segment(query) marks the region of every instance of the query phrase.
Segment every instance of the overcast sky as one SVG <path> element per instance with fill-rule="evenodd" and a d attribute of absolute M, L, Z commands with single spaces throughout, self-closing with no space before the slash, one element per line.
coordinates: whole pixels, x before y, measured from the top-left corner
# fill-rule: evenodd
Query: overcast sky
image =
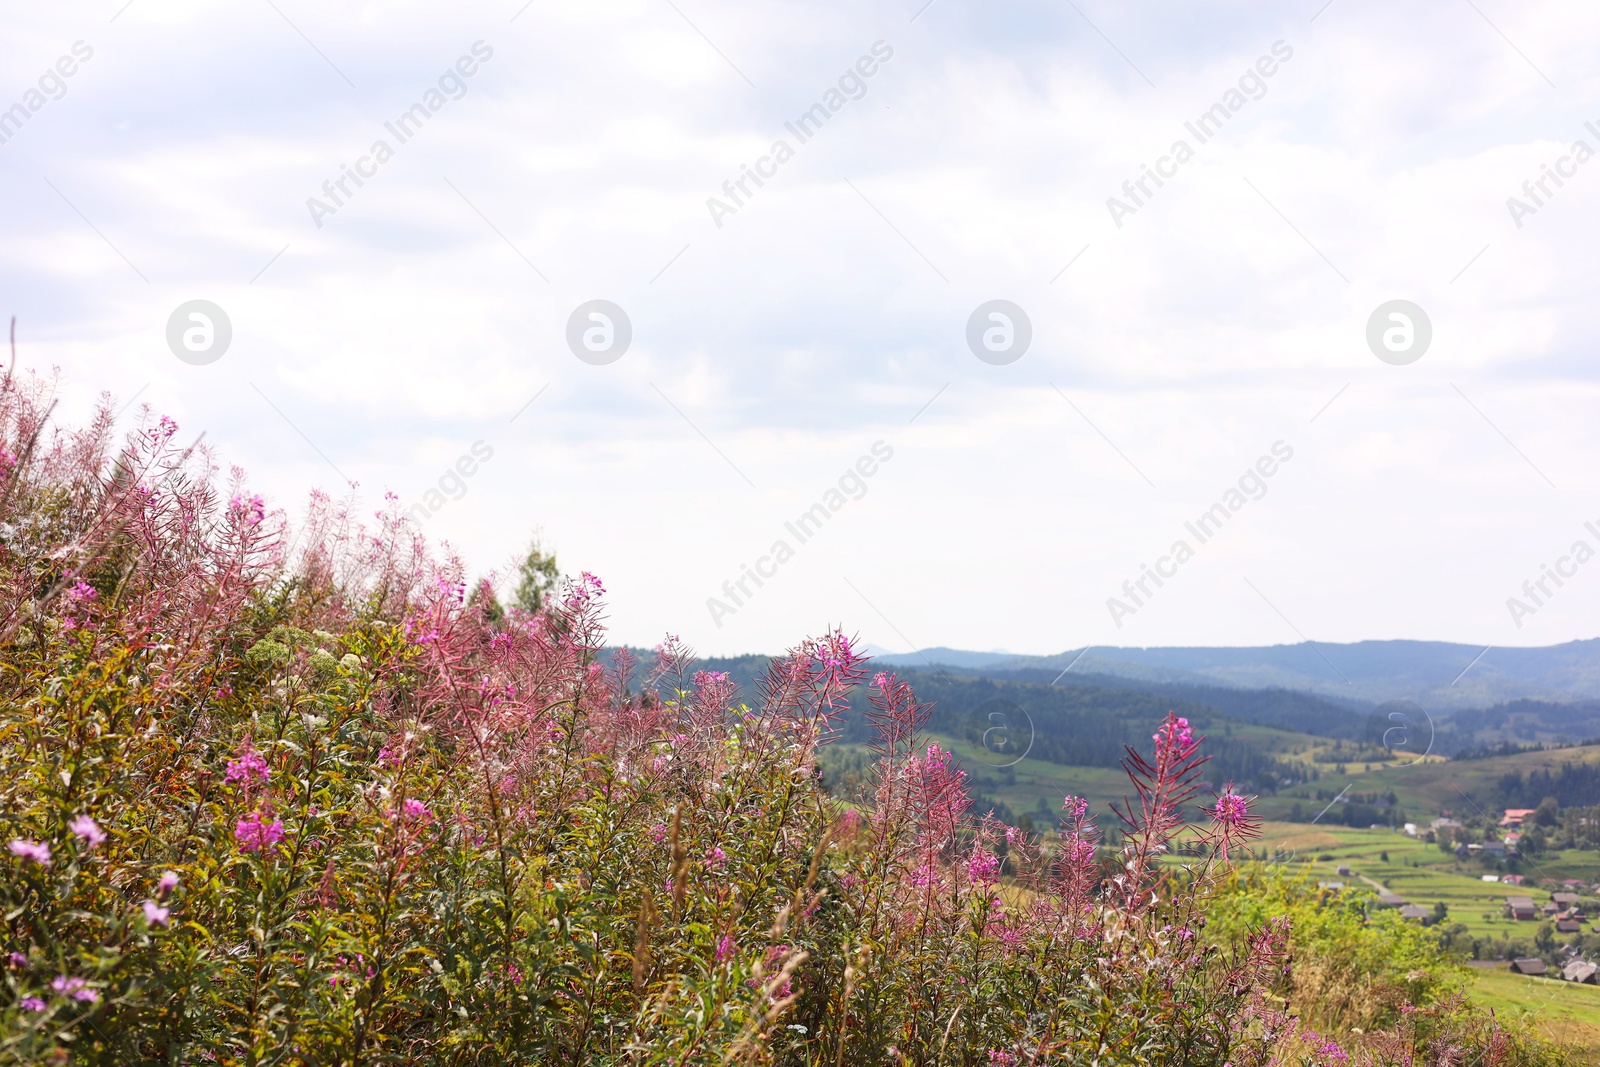
<path fill-rule="evenodd" d="M 1528 646 L 1596 635 L 1600 561 L 1578 562 L 1575 541 L 1600 550 L 1600 484 L 1595 291 L 1600 213 L 1600 7 L 1482 0 L 1207 3 L 634 0 L 348 3 L 331 0 L 67 0 L 47 5 L 6 1 L 0 39 L 0 191 L 8 210 L 0 286 L 28 365 L 60 368 L 73 417 L 102 389 L 175 418 L 295 516 L 311 487 L 357 492 L 368 513 L 392 490 L 479 572 L 504 566 L 540 525 L 564 568 L 604 578 L 617 639 L 652 644 L 671 631 L 706 653 L 774 652 L 835 623 L 895 652 L 930 645 L 1043 653 L 1088 645 L 1243 644 L 1400 637 Z M 1369 319 L 1395 299 L 1420 307 L 1431 327 L 1381 314 L 1389 363 L 1369 344 Z M 622 308 L 632 340 L 611 362 L 624 324 L 579 316 L 575 354 L 568 321 L 593 299 Z M 179 309 L 197 299 L 222 309 L 233 336 L 218 358 L 216 332 Z M 789 526 L 816 504 L 827 517 L 803 542 Z"/>

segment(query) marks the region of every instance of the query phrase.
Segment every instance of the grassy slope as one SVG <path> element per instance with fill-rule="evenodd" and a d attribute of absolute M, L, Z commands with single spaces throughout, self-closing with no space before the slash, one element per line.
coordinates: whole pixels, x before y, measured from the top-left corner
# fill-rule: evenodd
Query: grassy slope
<path fill-rule="evenodd" d="M 1535 885 L 1520 888 L 1482 881 L 1482 876 L 1496 869 L 1479 861 L 1458 862 L 1433 846 L 1390 830 L 1357 829 L 1340 826 L 1321 827 L 1292 823 L 1266 823 L 1260 845 L 1281 857 L 1282 862 L 1308 864 L 1313 876 L 1322 880 L 1340 880 L 1366 885 L 1358 876 L 1366 876 L 1415 903 L 1430 907 L 1438 901 L 1447 904 L 1450 922 L 1463 922 L 1477 937 L 1532 937 L 1537 923 L 1513 921 L 1500 915 L 1507 895 L 1531 895 L 1540 903 L 1550 898 L 1547 890 Z M 1532 877 L 1600 879 L 1600 854 L 1571 850 L 1540 858 L 1537 869 L 1524 865 L 1523 870 Z M 1339 864 L 1352 867 L 1352 878 L 1343 878 L 1335 872 Z"/>
<path fill-rule="evenodd" d="M 1580 985 L 1548 979 L 1513 974 L 1503 964 L 1490 968 L 1473 968 L 1474 981 L 1470 991 L 1473 1000 L 1500 1013 L 1531 1013 L 1536 1027 L 1548 1038 L 1585 1049 L 1588 1054 L 1581 1062 L 1589 1063 L 1600 1062 L 1600 986 Z"/>
<path fill-rule="evenodd" d="M 1317 789 L 1332 793 L 1350 783 L 1352 791 L 1385 793 L 1393 789 L 1402 807 L 1415 816 L 1429 818 L 1442 809 L 1471 813 L 1490 800 L 1496 779 L 1509 772 L 1518 771 L 1525 775 L 1537 769 L 1556 769 L 1563 763 L 1600 763 L 1600 744 L 1465 761 L 1446 761 L 1431 758 L 1419 763 L 1395 762 L 1386 765 L 1355 763 L 1346 764 L 1346 775 L 1339 776 L 1330 765 L 1322 765 L 1323 776 L 1318 782 L 1287 789 L 1275 797 L 1263 799 L 1262 812 L 1270 816 L 1283 814 L 1296 798 L 1309 805 Z"/>

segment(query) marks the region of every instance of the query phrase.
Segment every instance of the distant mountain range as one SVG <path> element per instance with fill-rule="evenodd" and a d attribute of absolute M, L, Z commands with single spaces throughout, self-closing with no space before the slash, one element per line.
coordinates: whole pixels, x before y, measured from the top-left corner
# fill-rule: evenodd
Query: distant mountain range
<path fill-rule="evenodd" d="M 1600 701 L 1600 638 L 1539 648 L 1488 648 L 1443 642 L 1396 640 L 1340 644 L 1316 642 L 1258 647 L 1087 648 L 1046 656 L 1026 656 L 935 647 L 908 654 L 879 654 L 875 663 L 928 669 L 936 665 L 970 675 L 1048 682 L 1076 674 L 1125 679 L 1146 685 L 1254 690 L 1296 690 L 1360 712 L 1394 699 L 1412 700 L 1434 714 L 1528 700 L 1560 703 Z"/>

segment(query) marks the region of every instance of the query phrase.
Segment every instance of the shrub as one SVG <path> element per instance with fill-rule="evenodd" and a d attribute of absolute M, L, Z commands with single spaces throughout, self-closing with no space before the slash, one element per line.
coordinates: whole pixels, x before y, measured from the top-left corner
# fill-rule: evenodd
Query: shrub
<path fill-rule="evenodd" d="M 0 381 L 0 817 L 5 992 L 0 995 L 0 1061 L 97 1064 L 936 1063 L 1266 1064 L 1305 1036 L 1280 994 L 1305 1018 L 1354 1018 L 1346 1001 L 1318 999 L 1372 968 L 1386 938 L 1427 964 L 1405 928 L 1309 908 L 1286 889 L 1234 871 L 1229 855 L 1255 834 L 1247 799 L 1225 789 L 1210 808 L 1201 855 L 1177 867 L 1168 852 L 1204 760 L 1185 720 L 1169 715 L 1149 755 L 1128 750 L 1134 801 L 1119 811 L 1121 849 L 1106 850 L 1085 803 L 1069 797 L 1054 849 L 972 811 L 964 771 L 918 733 L 928 711 L 892 673 L 871 678 L 875 759 L 854 776 L 863 793 L 847 805 L 822 788 L 818 757 L 867 666 L 843 632 L 806 641 L 771 665 L 757 691 L 742 699 L 725 674 L 692 671 L 688 651 L 669 637 L 646 671 L 623 651 L 604 661 L 603 584 L 586 574 L 526 610 L 466 584 L 459 561 L 433 559 L 390 504 L 372 531 L 318 495 L 290 550 L 284 519 L 235 482 L 224 495 L 203 449 L 178 447 L 170 419 L 143 426 L 113 450 L 108 405 L 85 432 L 48 431 L 43 382 Z M 1391 1003 L 1402 1014 L 1444 984 L 1405 978 Z M 1329 953 L 1302 962 L 1335 977 L 1320 984 L 1287 967 L 1292 943 Z M 1384 1038 L 1423 1050 L 1427 1005 Z M 1508 1063 L 1488 1034 L 1483 1062 Z"/>

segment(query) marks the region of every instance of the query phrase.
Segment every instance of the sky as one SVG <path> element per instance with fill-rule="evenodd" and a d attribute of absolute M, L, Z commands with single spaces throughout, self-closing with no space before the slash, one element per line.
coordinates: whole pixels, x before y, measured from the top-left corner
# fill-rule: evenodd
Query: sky
<path fill-rule="evenodd" d="M 565 571 L 602 577 L 615 640 L 650 646 L 671 632 L 705 654 L 779 651 L 834 625 L 892 652 L 934 645 L 1042 654 L 1091 645 L 1242 645 L 1405 637 L 1513 647 L 1595 637 L 1600 606 L 1596 246 L 1600 216 L 1600 7 L 1494 1 L 1281 3 L 626 0 L 463 2 L 5 0 L 0 23 L 0 195 L 7 206 L 0 314 L 16 316 L 19 362 L 61 375 L 59 416 L 78 420 L 108 391 L 127 425 L 168 414 L 294 518 L 315 486 L 375 512 L 393 492 L 426 534 L 481 573 L 506 572 L 537 528 Z"/>

